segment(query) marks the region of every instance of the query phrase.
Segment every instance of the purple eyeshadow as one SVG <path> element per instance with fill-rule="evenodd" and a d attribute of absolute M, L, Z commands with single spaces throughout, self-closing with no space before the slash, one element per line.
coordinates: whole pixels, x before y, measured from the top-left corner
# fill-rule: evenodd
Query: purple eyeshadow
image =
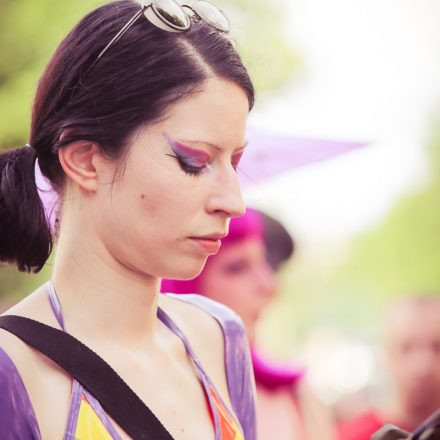
<path fill-rule="evenodd" d="M 191 148 L 167 137 L 166 138 L 168 143 L 175 154 L 184 160 L 187 165 L 197 167 L 201 167 L 205 165 L 209 162 L 210 158 L 209 154 L 203 151 L 196 149 Z"/>

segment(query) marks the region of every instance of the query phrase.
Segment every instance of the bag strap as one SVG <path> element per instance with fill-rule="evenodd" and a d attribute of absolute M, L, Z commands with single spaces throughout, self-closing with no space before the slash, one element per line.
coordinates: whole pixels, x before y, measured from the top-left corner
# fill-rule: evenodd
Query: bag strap
<path fill-rule="evenodd" d="M 431 414 L 415 431 L 411 439 L 418 440 L 426 440 L 430 439 L 434 440 L 440 438 L 440 409 Z"/>
<path fill-rule="evenodd" d="M 84 344 L 69 334 L 34 320 L 20 316 L 10 315 L 0 316 L 0 327 L 16 336 L 51 359 L 73 377 L 97 399 L 105 410 L 133 440 L 174 440 L 171 435 L 153 413 L 115 371 L 100 357 Z"/>
<path fill-rule="evenodd" d="M 384 426 L 371 437 L 372 440 L 435 440 L 440 438 L 440 408 L 421 424 L 412 434 L 402 430 L 391 424 L 387 424 Z"/>

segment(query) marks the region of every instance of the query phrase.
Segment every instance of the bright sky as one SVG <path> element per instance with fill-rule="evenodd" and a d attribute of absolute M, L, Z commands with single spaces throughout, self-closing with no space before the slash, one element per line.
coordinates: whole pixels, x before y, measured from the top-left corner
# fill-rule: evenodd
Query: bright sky
<path fill-rule="evenodd" d="M 289 10 L 286 30 L 288 37 L 304 56 L 305 64 L 303 71 L 293 78 L 292 85 L 275 96 L 260 103 L 252 114 L 251 125 L 279 132 L 303 136 L 373 141 L 370 147 L 333 159 L 328 162 L 303 168 L 246 192 L 246 201 L 280 216 L 293 230 L 308 240 L 329 241 L 347 237 L 374 225 L 383 218 L 397 200 L 412 187 L 422 185 L 429 177 L 424 150 L 432 121 L 440 96 L 440 2 L 436 0 L 305 0 L 295 0 L 285 6 Z"/>

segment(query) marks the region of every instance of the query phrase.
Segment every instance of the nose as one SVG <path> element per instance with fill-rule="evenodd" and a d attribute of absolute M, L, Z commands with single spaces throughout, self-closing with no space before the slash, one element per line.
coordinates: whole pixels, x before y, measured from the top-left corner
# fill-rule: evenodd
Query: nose
<path fill-rule="evenodd" d="M 206 205 L 206 210 L 210 213 L 220 213 L 228 218 L 239 217 L 245 215 L 245 206 L 237 174 L 231 166 L 230 168 L 218 176 L 213 182 L 211 192 Z"/>

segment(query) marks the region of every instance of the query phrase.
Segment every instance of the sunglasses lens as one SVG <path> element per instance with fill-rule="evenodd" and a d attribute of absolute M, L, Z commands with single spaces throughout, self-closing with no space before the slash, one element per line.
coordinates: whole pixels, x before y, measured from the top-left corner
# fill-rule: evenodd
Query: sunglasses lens
<path fill-rule="evenodd" d="M 229 21 L 226 17 L 223 12 L 211 3 L 207 1 L 203 0 L 197 0 L 193 6 L 194 10 L 201 18 L 212 26 L 222 31 L 228 31 L 230 27 Z"/>
<path fill-rule="evenodd" d="M 173 0 L 154 0 L 153 4 L 153 8 L 155 11 L 165 23 L 176 29 L 183 30 L 189 29 L 190 22 L 188 17 L 182 8 Z"/>

